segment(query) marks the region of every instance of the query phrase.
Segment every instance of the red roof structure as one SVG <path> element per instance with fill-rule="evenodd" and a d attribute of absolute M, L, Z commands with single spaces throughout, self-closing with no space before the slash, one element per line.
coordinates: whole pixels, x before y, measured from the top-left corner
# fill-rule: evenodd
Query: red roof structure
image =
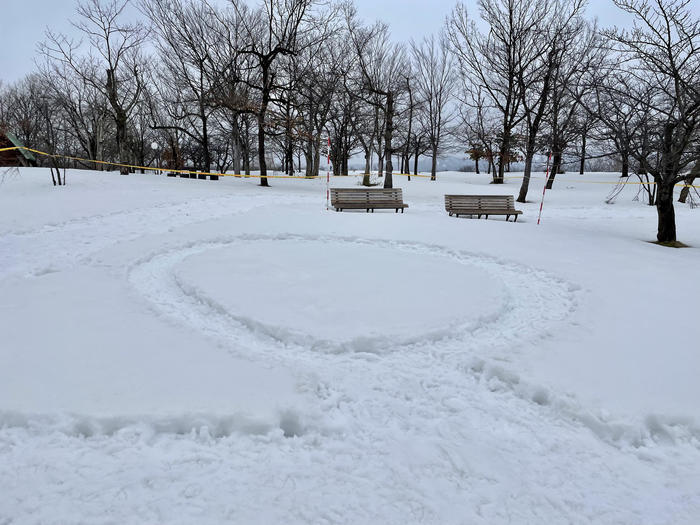
<path fill-rule="evenodd" d="M 12 133 L 0 129 L 0 150 L 7 148 L 20 148 L 6 151 L 0 151 L 0 167 L 17 167 L 36 166 L 37 162 L 36 158 L 32 152 L 22 149 L 25 146 Z"/>

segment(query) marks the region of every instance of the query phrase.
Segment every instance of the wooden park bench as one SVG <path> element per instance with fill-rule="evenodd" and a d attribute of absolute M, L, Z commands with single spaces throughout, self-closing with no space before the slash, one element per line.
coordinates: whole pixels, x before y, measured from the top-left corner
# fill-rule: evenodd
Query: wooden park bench
<path fill-rule="evenodd" d="M 348 188 L 336 188 L 331 190 L 331 202 L 336 211 L 342 211 L 348 209 L 364 209 L 368 212 L 378 209 L 393 209 L 398 213 L 399 209 L 403 213 L 404 209 L 409 207 L 403 203 L 402 191 L 400 188 L 388 189 Z"/>
<path fill-rule="evenodd" d="M 514 206 L 514 197 L 509 195 L 445 195 L 445 208 L 450 216 L 456 215 L 458 217 L 462 215 L 476 216 L 480 219 L 483 215 L 487 220 L 490 215 L 505 215 L 508 222 L 510 216 L 514 216 L 514 222 L 517 221 L 518 215 L 522 214 L 522 211 L 516 210 Z"/>
<path fill-rule="evenodd" d="M 186 178 L 193 179 L 206 180 L 208 176 L 209 180 L 219 180 L 219 175 L 212 174 L 206 173 L 186 173 L 168 172 L 167 175 L 169 177 L 175 177 L 179 175 L 180 178 Z"/>

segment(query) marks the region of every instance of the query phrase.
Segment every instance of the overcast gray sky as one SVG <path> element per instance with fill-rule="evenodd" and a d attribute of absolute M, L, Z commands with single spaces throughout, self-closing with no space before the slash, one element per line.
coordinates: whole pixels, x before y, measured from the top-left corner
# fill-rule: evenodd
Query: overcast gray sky
<path fill-rule="evenodd" d="M 70 33 L 75 31 L 67 20 L 74 14 L 76 0 L 2 0 L 2 14 L 0 18 L 0 80 L 7 82 L 15 81 L 33 70 L 37 44 L 43 39 L 45 28 L 50 26 L 54 31 Z M 379 19 L 389 22 L 394 37 L 398 40 L 420 39 L 425 35 L 438 31 L 443 24 L 446 16 L 456 4 L 456 0 L 355 0 L 360 14 L 367 21 Z M 589 15 L 598 18 L 601 26 L 624 25 L 624 18 L 610 0 L 590 0 Z M 467 7 L 473 9 L 476 15 L 476 0 L 465 0 Z"/>

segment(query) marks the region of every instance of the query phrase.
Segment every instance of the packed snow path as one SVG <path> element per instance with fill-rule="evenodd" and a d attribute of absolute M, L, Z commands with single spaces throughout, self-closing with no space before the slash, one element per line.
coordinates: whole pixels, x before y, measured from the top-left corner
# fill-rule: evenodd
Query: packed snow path
<path fill-rule="evenodd" d="M 19 304 L 49 283 L 59 288 L 62 277 L 86 288 L 114 281 L 113 312 L 136 311 L 130 323 L 151 315 L 151 330 L 181 334 L 182 342 L 167 349 L 140 347 L 133 354 L 157 389 L 140 391 L 133 404 L 208 402 L 213 413 L 127 414 L 130 405 L 83 406 L 65 414 L 17 412 L 10 389 L 4 390 L 0 442 L 0 522 L 177 523 L 565 523 L 692 524 L 700 514 L 700 436 L 691 418 L 626 416 L 552 385 L 544 386 L 527 363 L 537 365 L 538 349 L 553 343 L 566 346 L 594 292 L 574 279 L 507 255 L 490 255 L 487 240 L 475 243 L 456 235 L 462 230 L 529 236 L 527 225 L 450 221 L 427 200 L 412 207 L 413 216 L 330 214 L 320 211 L 317 189 L 287 188 L 272 198 L 247 185 L 237 194 L 214 194 L 140 209 L 124 209 L 6 233 L 0 237 L 3 284 Z M 382 318 L 380 305 L 363 309 L 352 281 L 364 272 L 369 283 L 385 283 L 403 301 Z M 297 297 L 322 309 L 291 322 L 282 312 L 299 304 L 263 304 L 272 286 L 287 281 Z M 420 295 L 400 294 L 426 278 L 424 297 L 436 286 L 483 304 L 483 309 L 453 308 L 449 301 L 420 305 Z M 237 412 L 229 417 L 219 397 L 232 396 L 231 405 L 252 406 L 268 388 L 275 414 L 263 403 L 252 422 Z M 101 352 L 128 353 L 128 341 L 109 345 L 107 332 Z M 251 253 L 260 258 L 260 268 L 252 269 L 243 255 Z M 289 372 L 296 392 L 290 394 L 284 378 L 278 371 Z M 350 298 L 349 307 L 326 296 L 335 293 Z M 80 309 L 63 295 L 56 307 Z M 152 351 L 162 362 L 149 363 L 146 354 Z M 227 377 L 242 388 L 228 390 Z M 336 317 L 338 326 L 318 325 Z M 97 330 L 87 322 L 80 331 Z"/>

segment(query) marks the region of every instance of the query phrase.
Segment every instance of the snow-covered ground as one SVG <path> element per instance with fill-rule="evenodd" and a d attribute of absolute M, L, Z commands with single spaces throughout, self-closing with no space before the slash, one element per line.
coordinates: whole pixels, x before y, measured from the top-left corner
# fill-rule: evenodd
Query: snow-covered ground
<path fill-rule="evenodd" d="M 273 180 L 266 190 L 253 179 L 227 178 L 218 182 L 140 175 L 69 171 L 67 188 L 53 188 L 44 169 L 22 169 L 0 177 L 0 523 L 188 523 L 675 524 L 700 524 L 700 336 L 696 323 L 700 293 L 700 209 L 677 206 L 679 239 L 694 247 L 678 250 L 653 246 L 656 210 L 633 200 L 638 187 L 629 185 L 613 205 L 604 202 L 617 177 L 607 174 L 563 175 L 547 195 L 542 225 L 535 224 L 543 178 L 536 179 L 519 223 L 449 218 L 443 207 L 444 193 L 517 193 L 519 179 L 495 188 L 484 175 L 440 173 L 437 180 L 397 178 L 409 207 L 405 214 L 325 211 L 325 180 Z M 333 178 L 333 186 L 356 186 L 358 178 Z"/>

